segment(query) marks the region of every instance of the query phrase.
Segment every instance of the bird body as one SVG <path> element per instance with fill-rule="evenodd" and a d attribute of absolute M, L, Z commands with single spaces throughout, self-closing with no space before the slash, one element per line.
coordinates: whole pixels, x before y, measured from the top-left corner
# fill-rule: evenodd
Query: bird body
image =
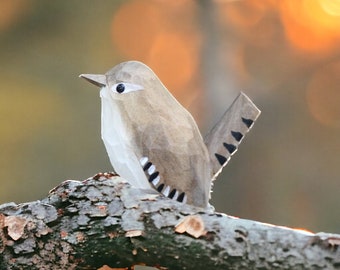
<path fill-rule="evenodd" d="M 133 186 L 140 188 L 153 188 L 168 197 L 174 199 L 201 207 L 207 207 L 210 196 L 211 182 L 218 173 L 216 169 L 225 166 L 222 162 L 208 152 L 209 147 L 215 151 L 222 147 L 215 147 L 214 136 L 210 135 L 205 143 L 194 120 L 190 113 L 175 99 L 149 67 L 137 61 L 130 61 L 119 64 L 103 75 L 82 74 L 81 76 L 96 85 L 101 87 L 100 94 L 102 102 L 102 137 L 111 162 L 116 172 L 126 179 Z"/>

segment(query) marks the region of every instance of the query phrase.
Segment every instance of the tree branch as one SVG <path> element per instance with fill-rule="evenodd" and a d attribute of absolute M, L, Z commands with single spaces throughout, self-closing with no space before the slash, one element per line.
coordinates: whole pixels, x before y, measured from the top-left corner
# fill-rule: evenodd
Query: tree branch
<path fill-rule="evenodd" d="M 82 182 L 67 180 L 51 191 L 46 199 L 22 204 L 8 203 L 0 206 L 0 269 L 95 269 L 105 265 L 112 267 L 128 267 L 140 263 L 152 266 L 161 266 L 167 269 L 340 269 L 340 235 L 320 233 L 317 234 L 233 217 L 169 200 L 151 190 L 143 190 L 132 188 L 124 179 L 112 174 L 99 174 Z"/>

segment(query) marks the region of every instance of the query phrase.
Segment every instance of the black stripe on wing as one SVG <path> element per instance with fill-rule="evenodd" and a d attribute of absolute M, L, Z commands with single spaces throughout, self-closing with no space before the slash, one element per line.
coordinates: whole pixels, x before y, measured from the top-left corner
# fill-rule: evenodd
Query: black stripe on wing
<path fill-rule="evenodd" d="M 148 157 L 143 157 L 140 159 L 140 163 L 148 179 L 148 180 L 154 188 L 165 196 L 171 199 L 176 200 L 185 204 L 187 200 L 187 196 L 184 191 L 180 193 L 177 189 L 169 186 L 162 182 L 160 176 L 159 172 L 155 166 L 152 162 L 150 162 Z"/>

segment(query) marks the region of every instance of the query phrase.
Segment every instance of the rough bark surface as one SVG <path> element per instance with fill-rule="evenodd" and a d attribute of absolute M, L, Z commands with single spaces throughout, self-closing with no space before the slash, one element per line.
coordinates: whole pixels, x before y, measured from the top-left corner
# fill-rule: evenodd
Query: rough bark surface
<path fill-rule="evenodd" d="M 66 181 L 52 190 L 48 196 L 42 200 L 22 204 L 8 203 L 0 206 L 0 269 L 97 269 L 105 265 L 112 267 L 130 267 L 136 264 L 162 267 L 169 269 L 340 269 L 340 235 L 321 233 L 317 234 L 253 221 L 240 219 L 172 201 L 152 191 L 132 188 L 124 179 L 112 174 L 98 174 L 92 178 L 82 181 Z"/>

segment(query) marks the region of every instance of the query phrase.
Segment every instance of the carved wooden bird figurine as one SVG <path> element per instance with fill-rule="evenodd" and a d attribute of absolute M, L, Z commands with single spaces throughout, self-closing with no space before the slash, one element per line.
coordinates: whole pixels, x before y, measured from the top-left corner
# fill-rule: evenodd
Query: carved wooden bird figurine
<path fill-rule="evenodd" d="M 244 136 L 252 126 L 260 112 L 252 102 L 242 92 L 237 98 L 204 140 L 192 116 L 170 93 L 151 69 L 143 63 L 135 61 L 130 61 L 119 64 L 103 75 L 93 74 L 82 74 L 81 77 L 101 88 L 100 93 L 102 104 L 102 114 L 101 118 L 102 130 L 102 137 L 112 165 L 117 173 L 124 178 L 133 186 L 140 188 L 152 188 L 172 199 L 201 207 L 207 207 L 210 196 L 211 184 L 235 152 Z"/>

